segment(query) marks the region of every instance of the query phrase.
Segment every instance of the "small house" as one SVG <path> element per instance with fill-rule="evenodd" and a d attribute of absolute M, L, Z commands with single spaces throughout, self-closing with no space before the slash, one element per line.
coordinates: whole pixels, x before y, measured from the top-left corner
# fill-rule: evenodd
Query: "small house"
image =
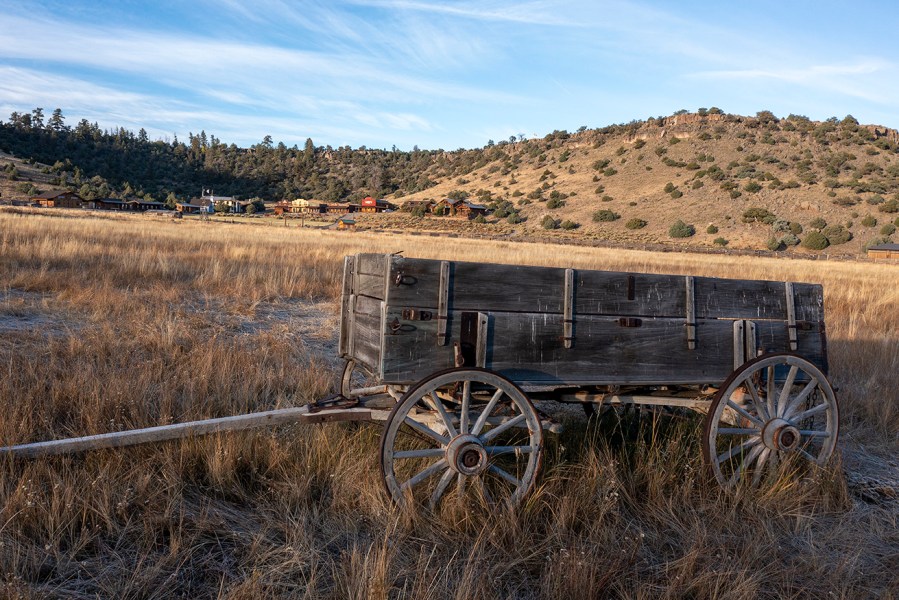
<path fill-rule="evenodd" d="M 80 208 L 83 201 L 79 195 L 70 191 L 52 191 L 50 192 L 45 192 L 36 196 L 31 197 L 31 202 L 40 206 L 48 208 Z"/>
<path fill-rule="evenodd" d="M 885 243 L 869 247 L 867 251 L 867 256 L 875 260 L 899 260 L 899 244 L 895 243 Z"/>
<path fill-rule="evenodd" d="M 403 203 L 402 210 L 412 212 L 423 208 L 422 212 L 427 213 L 431 213 L 435 203 L 431 200 L 410 200 Z"/>
<path fill-rule="evenodd" d="M 457 208 L 463 201 L 461 199 L 445 198 L 436 203 L 433 208 L 433 213 L 451 216 L 456 214 Z"/>
<path fill-rule="evenodd" d="M 337 230 L 354 230 L 356 226 L 356 221 L 350 217 L 346 216 L 341 218 L 337 221 Z"/>
<path fill-rule="evenodd" d="M 466 201 L 462 201 L 456 208 L 456 214 L 471 219 L 475 218 L 479 216 L 486 215 L 487 211 L 487 207 L 482 205 L 477 204 Z"/>

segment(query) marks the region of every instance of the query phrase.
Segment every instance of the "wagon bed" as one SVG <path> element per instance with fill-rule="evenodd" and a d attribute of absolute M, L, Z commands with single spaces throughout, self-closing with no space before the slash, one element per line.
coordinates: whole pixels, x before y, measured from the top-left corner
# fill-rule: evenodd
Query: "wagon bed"
<path fill-rule="evenodd" d="M 440 369 L 462 366 L 481 367 L 499 373 L 526 389 L 595 385 L 718 385 L 737 367 L 759 353 L 785 351 L 799 354 L 827 373 L 827 360 L 822 287 L 816 284 L 732 279 L 432 260 L 380 254 L 362 254 L 346 257 L 343 284 L 339 353 L 384 383 L 409 385 Z"/>

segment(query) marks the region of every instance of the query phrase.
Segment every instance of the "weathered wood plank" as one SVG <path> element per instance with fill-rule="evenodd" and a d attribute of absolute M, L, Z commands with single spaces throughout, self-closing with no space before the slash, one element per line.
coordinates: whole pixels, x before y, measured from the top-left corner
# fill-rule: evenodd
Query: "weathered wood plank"
<path fill-rule="evenodd" d="M 502 313 L 490 312 L 485 367 L 498 371 L 522 384 L 566 385 L 649 383 L 720 383 L 734 368 L 734 332 L 732 320 L 697 319 L 696 334 L 698 343 L 695 351 L 687 351 L 683 318 L 643 319 L 640 327 L 621 327 L 616 317 L 586 316 L 578 318 L 578 344 L 566 350 L 560 331 L 560 316 L 540 313 Z M 436 323 L 432 321 L 404 322 L 399 309 L 388 307 L 387 320 L 399 319 L 402 326 L 397 334 L 387 336 L 383 355 L 385 380 L 394 383 L 412 383 L 437 370 L 454 366 L 452 346 L 440 347 L 428 342 L 436 332 Z M 758 345 L 768 351 L 788 350 L 789 340 L 784 322 L 764 321 L 757 326 Z M 812 331 L 800 331 L 798 352 L 819 366 L 825 363 L 820 332 L 816 329 Z M 461 316 L 454 313 L 451 322 L 461 322 Z M 453 328 L 451 335 L 457 337 L 460 333 Z"/>
<path fill-rule="evenodd" d="M 380 300 L 384 300 L 385 290 L 385 279 L 383 275 L 375 275 L 363 273 L 356 273 L 355 291 L 357 295 L 364 296 Z"/>
<path fill-rule="evenodd" d="M 379 253 L 361 253 L 356 255 L 356 269 L 357 273 L 372 275 L 384 276 L 385 254 Z"/>
<path fill-rule="evenodd" d="M 353 327 L 352 355 L 355 360 L 366 368 L 370 373 L 379 373 L 382 341 L 382 325 L 381 302 L 377 300 L 363 296 L 356 297 Z"/>
<path fill-rule="evenodd" d="M 350 304 L 353 293 L 353 281 L 355 265 L 355 256 L 345 256 L 344 267 L 342 283 L 341 306 L 339 329 L 338 354 L 342 359 L 348 355 L 350 323 Z"/>
<path fill-rule="evenodd" d="M 450 262 L 450 284 L 449 309 L 457 311 L 541 312 L 559 314 L 564 312 L 564 269 L 528 266 L 456 262 Z M 575 314 L 586 314 L 649 317 L 682 317 L 685 313 L 684 276 L 674 275 L 577 270 L 575 280 Z M 694 295 L 697 318 L 754 319 L 786 319 L 786 305 L 782 282 L 695 277 Z M 387 301 L 391 305 L 435 309 L 439 306 L 440 261 L 400 257 L 392 262 L 388 285 Z M 794 287 L 797 319 L 816 322 L 823 319 L 823 293 L 820 285 L 796 283 Z M 396 286 L 397 274 L 403 283 Z"/>
<path fill-rule="evenodd" d="M 787 305 L 784 290 L 784 282 L 749 280 L 737 280 L 695 277 L 695 295 L 697 318 L 715 318 L 761 320 L 785 320 L 787 316 Z M 823 288 L 818 284 L 794 284 L 796 313 L 799 320 L 816 321 L 823 320 Z"/>

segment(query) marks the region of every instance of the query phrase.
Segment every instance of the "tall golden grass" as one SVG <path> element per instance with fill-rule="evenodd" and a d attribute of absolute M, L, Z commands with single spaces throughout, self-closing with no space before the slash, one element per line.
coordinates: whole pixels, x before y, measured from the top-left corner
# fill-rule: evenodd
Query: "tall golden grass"
<path fill-rule="evenodd" d="M 230 598 L 626 598 L 895 597 L 899 585 L 897 503 L 868 503 L 847 487 L 839 463 L 804 482 L 785 481 L 765 490 L 723 494 L 705 475 L 699 456 L 699 422 L 646 416 L 588 424 L 573 418 L 563 436 L 550 437 L 544 474 L 536 493 L 519 510 L 485 514 L 450 505 L 433 515 L 397 511 L 383 494 L 377 466 L 377 427 L 297 426 L 25 462 L 0 458 L 0 580 L 6 597 L 129 598 L 207 597 Z M 886 456 L 899 449 L 895 375 L 899 370 L 899 302 L 895 266 L 634 252 L 454 239 L 345 234 L 292 228 L 132 219 L 108 220 L 0 213 L 0 444 L 101 432 L 299 404 L 328 393 L 337 372 L 333 354 L 342 256 L 361 251 L 403 252 L 414 256 L 605 269 L 819 282 L 825 286 L 831 373 L 842 403 L 846 444 Z"/>

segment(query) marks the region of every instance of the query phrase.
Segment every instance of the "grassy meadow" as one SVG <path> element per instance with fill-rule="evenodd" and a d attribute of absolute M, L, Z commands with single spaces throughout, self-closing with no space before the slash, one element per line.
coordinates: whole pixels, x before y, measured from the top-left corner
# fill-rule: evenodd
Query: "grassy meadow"
<path fill-rule="evenodd" d="M 331 392 L 341 366 L 336 359 L 337 308 L 344 255 L 362 251 L 402 252 L 408 256 L 712 276 L 820 282 L 824 285 L 831 377 L 841 403 L 841 451 L 831 467 L 802 482 L 782 481 L 772 488 L 724 493 L 704 472 L 699 447 L 702 420 L 653 417 L 652 413 L 588 422 L 572 417 L 564 434 L 549 435 L 543 473 L 537 491 L 521 508 L 485 514 L 447 505 L 434 514 L 398 511 L 384 494 L 377 463 L 379 428 L 374 425 L 302 425 L 30 461 L 0 459 L 0 596 L 30 598 L 746 598 L 899 598 L 899 498 L 881 479 L 897 476 L 899 443 L 899 267 L 894 265 L 644 252 L 414 236 L 341 233 L 276 226 L 133 217 L 106 219 L 0 211 L 0 445 L 104 432 L 302 404 Z"/>

